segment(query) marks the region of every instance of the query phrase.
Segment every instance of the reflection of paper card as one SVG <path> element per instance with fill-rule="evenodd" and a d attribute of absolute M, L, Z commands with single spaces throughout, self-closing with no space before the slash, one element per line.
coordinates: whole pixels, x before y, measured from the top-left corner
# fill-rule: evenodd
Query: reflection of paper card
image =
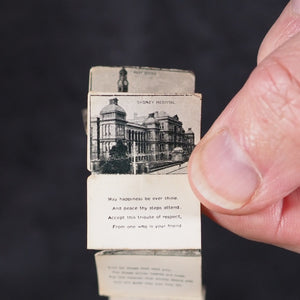
<path fill-rule="evenodd" d="M 120 297 L 127 297 L 123 299 L 173 299 L 202 299 L 201 274 L 201 257 L 200 252 L 192 251 L 185 251 L 181 254 L 172 254 L 172 250 L 167 253 L 161 253 L 157 251 L 154 253 L 136 253 L 131 256 L 128 250 L 123 256 L 121 253 L 105 252 L 100 252 L 95 255 L 97 269 L 99 290 L 99 295 L 114 296 L 117 300 Z"/>
<path fill-rule="evenodd" d="M 142 93 L 193 93 L 195 86 L 195 77 L 193 73 L 194 72 L 174 69 L 165 69 L 142 67 L 111 67 L 100 66 L 91 68 L 90 73 L 89 91 L 104 92 L 119 92 Z"/>
<path fill-rule="evenodd" d="M 201 249 L 200 203 L 189 186 L 187 175 L 183 174 L 173 175 L 104 175 L 99 174 L 88 177 L 88 249 Z"/>
<path fill-rule="evenodd" d="M 89 93 L 88 110 L 88 169 L 92 172 L 110 174 L 114 173 L 129 174 L 152 173 L 160 174 L 179 173 L 186 173 L 186 163 L 195 145 L 200 140 L 201 94 L 183 95 L 162 95 L 117 93 L 113 94 Z"/>

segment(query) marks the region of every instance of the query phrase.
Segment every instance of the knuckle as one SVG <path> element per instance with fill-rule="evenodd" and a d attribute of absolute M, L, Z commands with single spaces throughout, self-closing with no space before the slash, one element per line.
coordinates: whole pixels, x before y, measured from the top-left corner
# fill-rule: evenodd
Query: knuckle
<path fill-rule="evenodd" d="M 260 107 L 275 119 L 273 120 L 278 123 L 277 125 L 285 127 L 290 126 L 295 127 L 300 125 L 300 82 L 287 63 L 282 59 L 273 56 L 257 67 L 255 71 L 252 74 L 249 80 L 251 86 L 250 89 L 253 94 L 254 99 L 257 99 Z"/>

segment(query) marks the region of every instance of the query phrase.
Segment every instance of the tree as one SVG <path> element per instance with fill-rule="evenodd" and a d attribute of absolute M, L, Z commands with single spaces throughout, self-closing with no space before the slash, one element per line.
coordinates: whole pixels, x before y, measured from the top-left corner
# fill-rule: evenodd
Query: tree
<path fill-rule="evenodd" d="M 127 148 L 128 147 L 123 144 L 122 140 L 118 140 L 115 146 L 113 146 L 109 152 L 109 158 L 104 164 L 102 169 L 102 173 L 115 174 L 126 174 L 130 172 L 130 161 L 128 157 L 127 156 Z"/>
<path fill-rule="evenodd" d="M 123 140 L 118 140 L 115 146 L 113 146 L 109 152 L 110 156 L 110 159 L 114 159 L 127 158 L 127 146 L 124 145 L 122 141 Z"/>

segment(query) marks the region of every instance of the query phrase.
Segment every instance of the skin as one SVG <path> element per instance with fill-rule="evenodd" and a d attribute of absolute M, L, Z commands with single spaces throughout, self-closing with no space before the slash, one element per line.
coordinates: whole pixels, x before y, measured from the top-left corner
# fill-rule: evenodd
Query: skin
<path fill-rule="evenodd" d="M 300 1 L 290 1 L 267 34 L 260 47 L 257 59 L 257 66 L 253 71 L 245 84 L 239 92 L 232 100 L 194 150 L 189 162 L 189 178 L 192 189 L 203 205 L 203 212 L 220 225 L 241 236 L 250 239 L 271 244 L 300 253 L 300 104 Z M 233 140 L 258 172 L 257 187 L 255 192 L 243 199 L 243 204 L 239 207 L 227 207 L 216 202 L 212 194 L 208 194 L 204 187 L 200 185 L 200 174 L 204 179 L 214 173 L 216 166 L 208 161 L 208 157 L 203 156 L 203 151 L 214 137 L 221 134 L 224 130 L 229 133 Z M 223 194 L 225 200 L 232 200 L 215 182 L 209 189 Z M 232 182 L 228 181 L 227 185 L 235 185 L 239 178 Z"/>

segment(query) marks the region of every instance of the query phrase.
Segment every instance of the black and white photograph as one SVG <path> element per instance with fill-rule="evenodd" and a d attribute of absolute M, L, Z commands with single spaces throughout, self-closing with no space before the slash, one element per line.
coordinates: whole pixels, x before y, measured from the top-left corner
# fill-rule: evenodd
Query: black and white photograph
<path fill-rule="evenodd" d="M 98 92 L 106 92 L 110 93 L 117 92 L 140 93 L 193 93 L 195 90 L 195 76 L 193 72 L 188 70 L 145 67 L 141 66 L 95 66 L 90 69 L 89 82 L 89 91 Z"/>
<path fill-rule="evenodd" d="M 89 124 L 89 154 L 88 163 L 92 172 L 106 174 L 187 174 L 187 164 L 189 157 L 200 138 L 200 127 L 201 97 L 194 95 L 189 96 L 169 95 L 160 96 L 126 95 L 90 95 Z M 190 119 L 190 111 L 196 112 Z"/>

